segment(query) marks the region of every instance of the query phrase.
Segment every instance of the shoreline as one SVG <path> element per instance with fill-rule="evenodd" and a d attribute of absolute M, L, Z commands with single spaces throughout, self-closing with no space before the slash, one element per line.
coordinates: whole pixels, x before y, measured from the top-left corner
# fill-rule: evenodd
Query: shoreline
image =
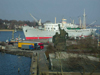
<path fill-rule="evenodd" d="M 16 31 L 13 29 L 0 29 L 0 31 Z M 23 31 L 21 30 L 16 30 L 19 31 Z"/>
<path fill-rule="evenodd" d="M 9 30 L 11 29 L 0 29 L 0 31 L 14 31 L 14 29 Z"/>
<path fill-rule="evenodd" d="M 10 54 L 15 55 L 28 57 L 32 58 L 33 53 L 31 52 L 19 51 L 6 50 L 0 50 L 0 52 Z"/>

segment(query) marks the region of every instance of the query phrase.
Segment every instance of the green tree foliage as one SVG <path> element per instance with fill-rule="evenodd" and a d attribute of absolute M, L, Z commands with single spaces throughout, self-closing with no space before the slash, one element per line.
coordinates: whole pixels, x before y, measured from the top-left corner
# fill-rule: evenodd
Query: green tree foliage
<path fill-rule="evenodd" d="M 5 42 L 1 42 L 0 45 L 5 46 L 6 46 L 6 43 Z"/>

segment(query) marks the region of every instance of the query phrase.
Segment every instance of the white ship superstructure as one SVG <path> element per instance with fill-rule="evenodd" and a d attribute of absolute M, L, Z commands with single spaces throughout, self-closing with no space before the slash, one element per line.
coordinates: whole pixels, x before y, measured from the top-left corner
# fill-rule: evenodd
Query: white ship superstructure
<path fill-rule="evenodd" d="M 62 22 L 60 23 L 56 23 L 56 20 L 55 23 L 45 23 L 44 25 L 44 29 L 43 30 L 37 29 L 33 27 L 25 26 L 23 27 L 23 31 L 26 38 L 26 40 L 33 39 L 45 39 L 52 38 L 55 34 L 57 31 L 59 34 L 59 26 L 57 25 L 60 25 L 61 29 L 63 29 L 67 32 L 69 37 L 76 37 L 74 38 L 79 37 L 86 37 L 92 35 L 94 32 L 95 34 L 96 29 L 87 29 L 84 27 L 85 28 L 81 28 L 77 25 L 71 23 L 67 23 L 66 20 L 67 19 L 62 19 Z M 84 24 L 85 26 L 85 23 Z"/>

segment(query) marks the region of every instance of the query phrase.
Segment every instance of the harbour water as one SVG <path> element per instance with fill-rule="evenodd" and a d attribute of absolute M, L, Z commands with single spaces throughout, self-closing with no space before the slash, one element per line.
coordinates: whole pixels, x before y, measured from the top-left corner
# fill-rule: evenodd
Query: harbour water
<path fill-rule="evenodd" d="M 0 52 L 0 75 L 29 75 L 30 71 L 31 62 L 31 58 L 27 57 L 14 55 L 3 53 Z M 11 39 L 12 37 L 12 32 L 11 31 L 9 32 L 4 31 L 0 31 L 0 41 L 4 41 L 4 43 L 7 39 Z M 14 33 L 14 38 L 18 37 L 20 34 L 20 38 L 23 38 L 21 39 L 25 38 L 24 35 L 23 31 L 16 31 L 18 32 Z M 18 73 L 18 68 L 20 70 Z"/>
<path fill-rule="evenodd" d="M 0 75 L 29 75 L 31 62 L 31 58 L 27 57 L 14 55 L 3 53 L 0 52 Z M 20 71 L 18 73 L 18 69 L 19 67 Z"/>
<path fill-rule="evenodd" d="M 12 39 L 12 31 L 0 31 L 0 41 L 4 41 L 4 42 L 8 39 Z M 23 31 L 18 31 L 14 33 L 14 38 L 18 38 L 20 34 L 20 36 L 21 39 L 25 39 L 25 37 Z"/>

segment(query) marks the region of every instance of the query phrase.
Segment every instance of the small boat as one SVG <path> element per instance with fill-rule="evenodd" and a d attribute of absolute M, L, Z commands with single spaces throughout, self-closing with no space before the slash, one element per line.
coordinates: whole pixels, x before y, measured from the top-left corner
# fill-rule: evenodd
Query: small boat
<path fill-rule="evenodd" d="M 17 32 L 16 27 L 14 31 L 16 33 Z"/>

